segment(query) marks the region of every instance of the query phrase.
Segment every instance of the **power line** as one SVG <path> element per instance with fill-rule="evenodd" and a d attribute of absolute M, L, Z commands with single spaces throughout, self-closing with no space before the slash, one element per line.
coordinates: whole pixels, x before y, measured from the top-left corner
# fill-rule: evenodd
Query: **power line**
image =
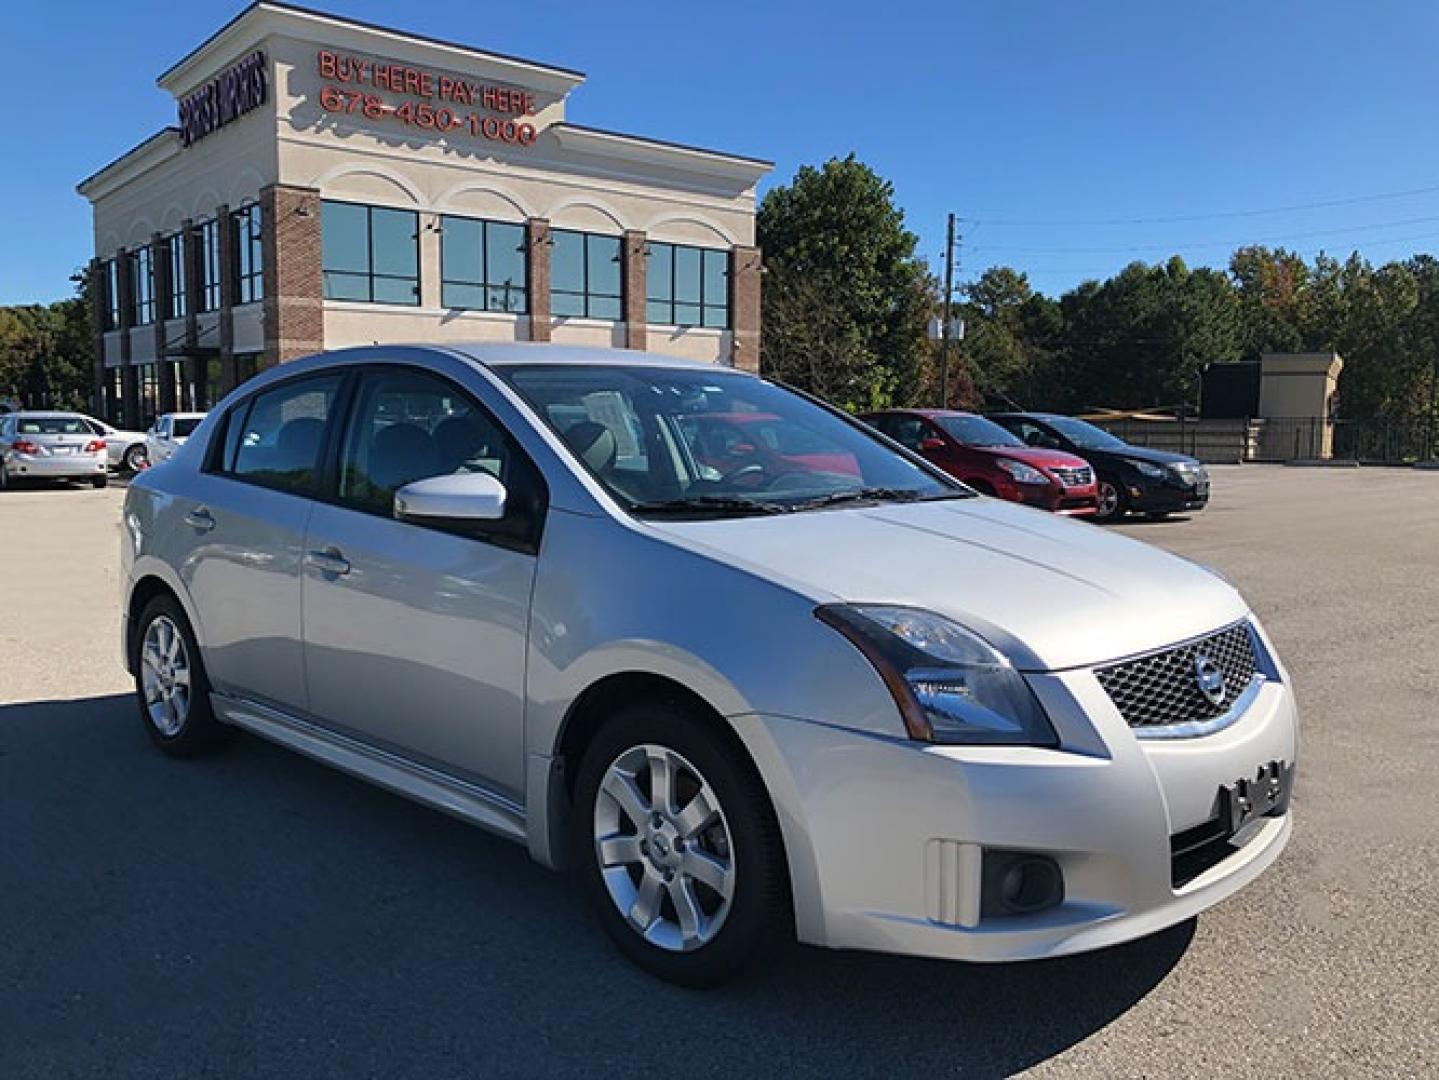
<path fill-rule="evenodd" d="M 1439 185 L 1397 191 L 1347 197 L 1284 206 L 1232 211 L 1147 217 L 1080 219 L 1024 219 L 978 213 L 972 217 L 994 225 L 1061 227 L 1115 226 L 1120 225 L 1161 224 L 1228 219 L 1239 219 L 1338 207 L 1379 201 L 1394 200 L 1427 194 L 1439 193 Z"/>
<path fill-rule="evenodd" d="M 1031 254 L 1114 254 L 1147 252 L 1166 252 L 1202 248 L 1242 247 L 1260 243 L 1279 243 L 1322 236 L 1349 234 L 1377 229 L 1393 228 L 1439 221 L 1439 214 L 1372 224 L 1272 235 L 1265 237 L 1249 237 L 1217 241 L 1188 241 L 1122 246 L 1078 247 L 1031 247 L 1000 244 L 971 247 L 972 252 L 1007 252 Z"/>

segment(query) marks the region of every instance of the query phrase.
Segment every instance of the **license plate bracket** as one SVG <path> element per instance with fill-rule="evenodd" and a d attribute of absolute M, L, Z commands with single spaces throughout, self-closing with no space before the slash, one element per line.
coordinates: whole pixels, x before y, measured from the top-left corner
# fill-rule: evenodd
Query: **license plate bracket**
<path fill-rule="evenodd" d="M 1260 766 L 1252 777 L 1243 777 L 1230 784 L 1220 786 L 1218 797 L 1220 824 L 1233 842 L 1250 826 L 1257 824 L 1258 819 L 1282 816 L 1287 810 L 1292 790 L 1293 766 L 1281 760 L 1272 760 Z"/>

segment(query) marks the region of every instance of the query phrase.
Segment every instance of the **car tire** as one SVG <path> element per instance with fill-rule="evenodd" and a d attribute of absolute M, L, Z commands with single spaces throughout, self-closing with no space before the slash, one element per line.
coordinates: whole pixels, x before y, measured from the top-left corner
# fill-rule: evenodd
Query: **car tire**
<path fill-rule="evenodd" d="M 99 489 L 107 487 L 109 480 L 108 475 L 103 474 L 92 478 L 92 483 L 95 488 Z"/>
<path fill-rule="evenodd" d="M 0 491 L 8 490 L 11 486 L 11 481 L 8 470 L 4 464 L 0 462 Z"/>
<path fill-rule="evenodd" d="M 1101 477 L 1098 483 L 1098 509 L 1092 520 L 1099 522 L 1112 522 L 1122 520 L 1128 511 L 1127 498 L 1122 486 L 1115 481 Z"/>
<path fill-rule="evenodd" d="M 1147 520 L 1153 522 L 1160 522 L 1168 520 L 1171 516 L 1170 512 L 1159 511 L 1161 512 L 1150 512 L 1145 515 Z"/>
<path fill-rule="evenodd" d="M 732 978 L 789 923 L 787 874 L 782 842 L 769 796 L 749 761 L 707 718 L 675 703 L 640 703 L 622 709 L 596 734 L 581 761 L 575 784 L 571 831 L 572 862 L 602 927 L 626 957 L 648 973 L 670 982 L 695 988 L 715 986 Z M 655 803 L 655 767 L 670 778 L 671 797 Z"/>
<path fill-rule="evenodd" d="M 193 631 L 177 599 L 164 593 L 148 603 L 136 625 L 132 657 L 137 708 L 148 735 L 163 752 L 178 758 L 193 758 L 221 746 L 232 730 L 215 717 L 210 700 L 210 687 Z"/>
<path fill-rule="evenodd" d="M 131 472 L 138 472 L 143 470 L 147 463 L 147 451 L 144 445 L 137 443 L 127 448 L 122 457 L 122 465 Z"/>

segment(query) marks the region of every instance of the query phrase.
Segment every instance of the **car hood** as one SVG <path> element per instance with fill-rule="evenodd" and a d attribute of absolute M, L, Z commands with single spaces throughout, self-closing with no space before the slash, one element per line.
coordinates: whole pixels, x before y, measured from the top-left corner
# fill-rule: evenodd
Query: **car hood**
<path fill-rule="evenodd" d="M 913 606 L 944 614 L 984 636 L 1024 670 L 1054 670 L 1093 665 L 1197 637 L 1242 619 L 1248 610 L 1237 592 L 1214 574 L 1189 561 L 1109 531 L 995 499 L 978 498 L 909 504 L 876 504 L 764 517 L 645 524 L 675 543 L 796 590 L 820 603 L 839 601 Z"/>
<path fill-rule="evenodd" d="M 1088 462 L 1076 455 L 1063 451 L 1033 447 L 1011 446 L 975 446 L 970 448 L 989 455 L 1014 459 L 1038 468 L 1087 468 Z"/>
<path fill-rule="evenodd" d="M 1171 465 L 1179 463 L 1197 463 L 1197 459 L 1185 454 L 1136 446 L 1127 445 L 1121 449 L 1107 449 L 1100 451 L 1085 451 L 1089 453 L 1107 456 L 1111 458 L 1121 458 L 1142 461 L 1160 465 Z"/>

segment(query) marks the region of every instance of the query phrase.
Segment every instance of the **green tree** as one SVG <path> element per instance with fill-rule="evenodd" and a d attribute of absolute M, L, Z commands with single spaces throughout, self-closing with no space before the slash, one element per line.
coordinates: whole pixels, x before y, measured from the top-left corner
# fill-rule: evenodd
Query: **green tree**
<path fill-rule="evenodd" d="M 923 263 L 915 257 L 917 237 L 905 228 L 903 212 L 895 205 L 893 186 L 853 156 L 799 169 L 790 185 L 771 189 L 757 210 L 757 234 L 766 258 L 761 355 L 763 371 L 853 409 L 912 403 L 923 395 L 933 354 L 926 339 L 926 322 L 934 307 L 934 285 Z"/>

